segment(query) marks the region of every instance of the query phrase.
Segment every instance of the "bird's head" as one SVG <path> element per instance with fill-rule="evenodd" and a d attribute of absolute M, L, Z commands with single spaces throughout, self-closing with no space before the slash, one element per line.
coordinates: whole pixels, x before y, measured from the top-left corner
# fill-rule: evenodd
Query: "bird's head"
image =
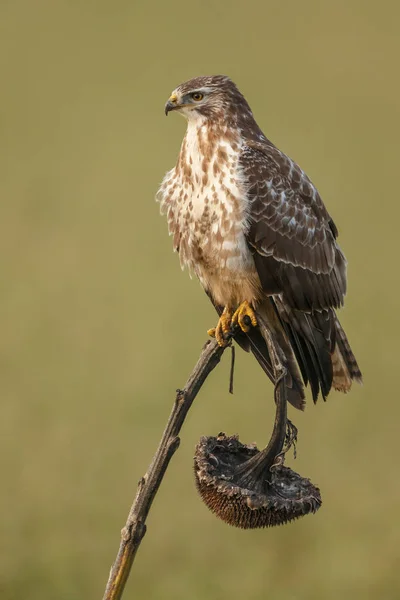
<path fill-rule="evenodd" d="M 181 84 L 173 91 L 165 106 L 165 115 L 172 111 L 177 111 L 189 121 L 198 121 L 211 120 L 217 118 L 226 118 L 233 117 L 239 111 L 245 111 L 251 113 L 250 109 L 246 101 L 234 83 L 227 76 L 219 75 L 198 77 Z"/>

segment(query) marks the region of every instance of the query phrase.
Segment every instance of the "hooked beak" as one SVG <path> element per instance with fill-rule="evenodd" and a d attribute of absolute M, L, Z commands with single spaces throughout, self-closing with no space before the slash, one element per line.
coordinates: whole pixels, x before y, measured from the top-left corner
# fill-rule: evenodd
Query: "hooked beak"
<path fill-rule="evenodd" d="M 180 107 L 177 101 L 178 101 L 178 99 L 176 95 L 174 93 L 169 99 L 165 105 L 165 115 L 167 116 L 170 111 L 180 108 Z"/>

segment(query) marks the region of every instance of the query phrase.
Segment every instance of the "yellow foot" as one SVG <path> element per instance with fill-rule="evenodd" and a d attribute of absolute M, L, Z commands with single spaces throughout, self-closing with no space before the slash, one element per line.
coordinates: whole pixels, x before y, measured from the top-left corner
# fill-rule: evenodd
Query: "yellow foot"
<path fill-rule="evenodd" d="M 211 337 L 215 337 L 220 347 L 225 347 L 228 343 L 226 337 L 230 334 L 231 330 L 232 312 L 226 307 L 225 307 L 220 317 L 216 328 L 211 329 L 207 332 Z"/>
<path fill-rule="evenodd" d="M 257 324 L 257 319 L 253 309 L 247 301 L 244 301 L 235 312 L 231 320 L 231 327 L 239 326 L 243 332 L 247 333 L 250 329 L 250 325 L 248 323 L 248 319 L 244 319 L 246 317 L 250 318 L 251 326 L 256 327 L 258 323 Z"/>

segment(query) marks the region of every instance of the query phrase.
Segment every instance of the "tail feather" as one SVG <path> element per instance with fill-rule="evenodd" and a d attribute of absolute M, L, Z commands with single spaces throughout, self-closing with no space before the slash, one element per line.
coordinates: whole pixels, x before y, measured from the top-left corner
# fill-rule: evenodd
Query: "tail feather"
<path fill-rule="evenodd" d="M 309 383 L 314 403 L 316 402 L 320 392 L 325 400 L 332 386 L 333 370 L 331 355 L 330 331 L 325 322 L 316 324 L 315 320 L 320 320 L 318 316 L 291 309 L 278 296 L 271 299 L 281 320 L 283 326 L 292 344 L 292 347 L 302 372 L 305 383 Z"/>
<path fill-rule="evenodd" d="M 309 385 L 311 390 L 313 400 L 315 404 L 318 397 L 320 388 L 321 372 L 315 353 L 306 338 L 300 336 L 295 329 L 285 324 L 285 329 L 290 340 L 302 374 L 305 386 Z"/>
<path fill-rule="evenodd" d="M 346 392 L 350 390 L 353 381 L 362 384 L 362 375 L 345 333 L 336 315 L 335 316 L 336 346 L 332 356 L 333 372 L 333 387 L 337 390 Z"/>
<path fill-rule="evenodd" d="M 345 334 L 333 309 L 305 313 L 301 311 L 290 308 L 280 296 L 270 300 L 275 303 L 280 318 L 290 340 L 302 373 L 305 384 L 309 383 L 315 403 L 320 392 L 325 401 L 332 387 L 337 390 L 346 392 L 350 389 L 353 380 L 361 382 L 362 378 L 358 365 Z"/>

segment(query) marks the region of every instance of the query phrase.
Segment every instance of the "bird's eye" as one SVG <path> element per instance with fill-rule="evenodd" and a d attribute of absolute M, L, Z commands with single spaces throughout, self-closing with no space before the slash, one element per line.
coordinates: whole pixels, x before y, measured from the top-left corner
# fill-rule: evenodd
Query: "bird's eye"
<path fill-rule="evenodd" d="M 205 95 L 200 92 L 193 92 L 191 96 L 194 101 L 198 102 L 202 100 L 204 96 Z"/>

